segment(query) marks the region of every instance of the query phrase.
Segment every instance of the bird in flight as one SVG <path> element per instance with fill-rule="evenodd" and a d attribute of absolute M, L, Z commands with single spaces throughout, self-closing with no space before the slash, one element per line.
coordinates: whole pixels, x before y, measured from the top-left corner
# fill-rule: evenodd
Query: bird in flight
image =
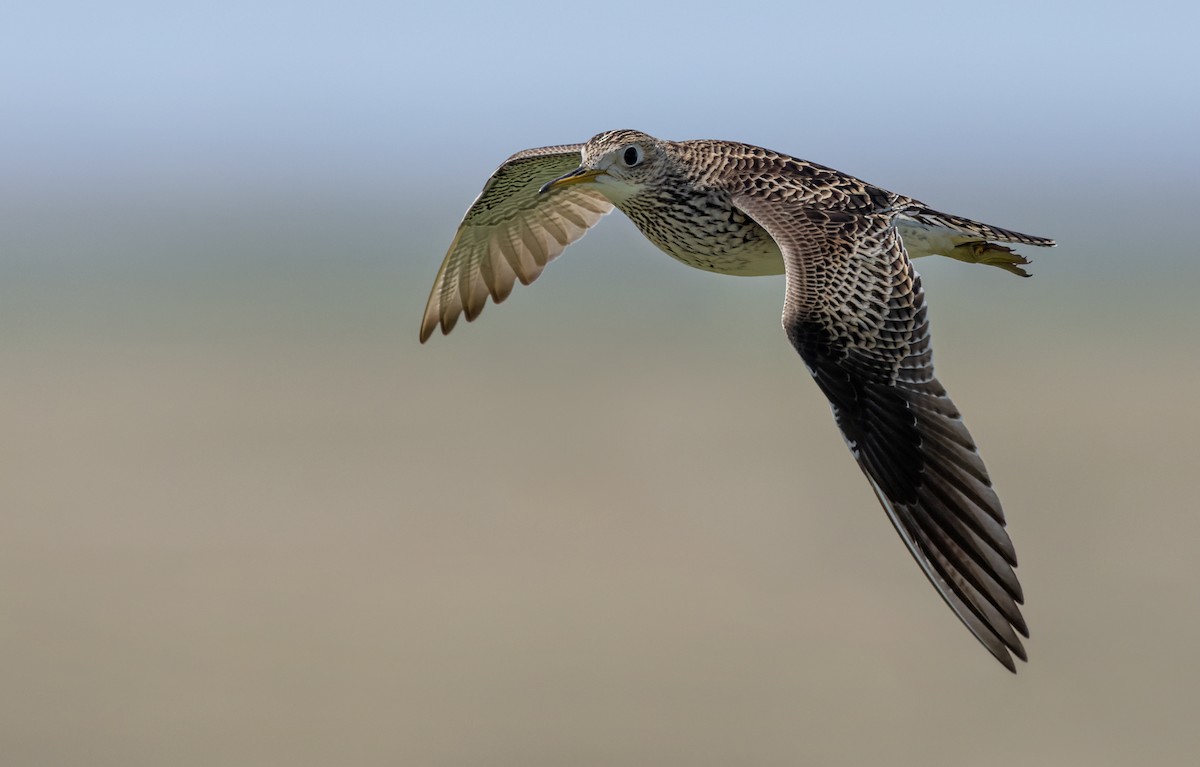
<path fill-rule="evenodd" d="M 615 206 L 659 249 L 689 266 L 725 275 L 786 275 L 782 324 L 787 336 L 829 402 L 844 439 L 907 548 L 947 604 L 996 659 L 1015 673 L 1014 657 L 1027 660 L 1020 636 L 1030 636 L 1019 607 L 1024 596 L 1014 571 L 1017 560 L 997 493 L 960 414 L 933 373 L 929 325 L 921 281 L 910 259 L 933 255 L 995 266 L 1024 277 L 1027 260 L 1000 243 L 1053 247 L 1054 240 L 1027 235 L 933 210 L 917 200 L 888 191 L 830 168 L 748 144 L 715 140 L 665 141 L 631 129 L 600 133 L 586 143 L 524 150 L 510 157 L 493 173 L 461 222 L 435 280 L 419 332 L 423 344 L 438 327 L 448 334 L 462 314 L 474 321 L 490 297 L 496 304 L 508 297 L 517 280 L 529 285 L 543 268 Z"/>

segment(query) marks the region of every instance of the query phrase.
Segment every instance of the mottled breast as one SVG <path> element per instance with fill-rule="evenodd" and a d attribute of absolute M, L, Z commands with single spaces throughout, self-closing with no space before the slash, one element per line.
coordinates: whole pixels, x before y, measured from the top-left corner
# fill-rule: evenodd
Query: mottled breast
<path fill-rule="evenodd" d="M 665 184 L 646 189 L 640 194 L 616 203 L 648 239 L 667 254 L 692 267 L 728 275 L 752 276 L 775 275 L 784 273 L 782 257 L 776 244 L 762 227 L 733 205 L 728 193 L 713 189 L 701 189 L 685 184 Z"/>

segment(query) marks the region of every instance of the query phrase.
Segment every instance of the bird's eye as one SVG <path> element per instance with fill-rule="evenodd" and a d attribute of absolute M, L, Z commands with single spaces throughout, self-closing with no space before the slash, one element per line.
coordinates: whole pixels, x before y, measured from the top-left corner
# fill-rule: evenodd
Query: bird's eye
<path fill-rule="evenodd" d="M 629 167 L 634 167 L 642 163 L 643 159 L 643 152 L 637 145 L 630 145 L 623 150 L 622 157 L 624 164 Z"/>

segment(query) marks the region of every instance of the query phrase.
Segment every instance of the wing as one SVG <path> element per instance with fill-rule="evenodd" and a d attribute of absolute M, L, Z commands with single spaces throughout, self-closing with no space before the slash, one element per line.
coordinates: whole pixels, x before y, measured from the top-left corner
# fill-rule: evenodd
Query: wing
<path fill-rule="evenodd" d="M 734 195 L 734 203 L 766 229 L 779 245 L 784 259 L 788 287 L 783 321 L 788 336 L 832 406 L 833 413 L 847 443 L 905 544 L 942 597 L 984 646 L 1010 670 L 1016 671 L 1011 655 L 1027 658 L 1017 633 L 1029 635 L 1019 608 L 1024 596 L 1013 569 L 1016 559 L 999 501 L 975 445 L 958 412 L 933 373 L 929 329 L 921 284 L 892 223 L 903 198 L 878 198 L 851 210 L 815 206 L 811 200 L 791 200 L 786 192 L 755 190 Z"/>
<path fill-rule="evenodd" d="M 596 191 L 577 185 L 538 193 L 541 186 L 579 166 L 582 145 L 566 145 L 526 150 L 511 156 L 494 172 L 462 220 L 433 285 L 421 325 L 420 339 L 423 344 L 440 323 L 443 334 L 449 333 L 462 313 L 471 321 L 481 313 L 489 295 L 498 304 L 509 295 L 517 279 L 527 285 L 538 277 L 547 263 L 580 237 L 613 207 L 611 203 Z"/>

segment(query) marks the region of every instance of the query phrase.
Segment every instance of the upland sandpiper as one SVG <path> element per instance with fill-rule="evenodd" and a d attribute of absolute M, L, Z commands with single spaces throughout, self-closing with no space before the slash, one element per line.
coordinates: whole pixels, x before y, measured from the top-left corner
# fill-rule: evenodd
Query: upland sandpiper
<path fill-rule="evenodd" d="M 906 546 L 946 602 L 983 645 L 1011 671 L 1026 654 L 1018 634 L 1029 636 L 1020 608 L 1024 596 L 1014 571 L 1016 557 L 999 500 L 970 433 L 933 371 L 929 329 L 921 280 L 909 259 L 933 254 L 993 266 L 1024 276 L 1026 260 L 998 242 L 1052 247 L 1054 242 L 940 212 L 830 168 L 750 145 L 724 141 L 663 141 L 637 131 L 619 130 L 599 134 L 586 143 L 531 149 L 513 155 L 497 169 L 463 219 L 436 278 L 421 325 L 420 340 L 424 343 L 438 326 L 447 334 L 462 314 L 473 321 L 488 300 L 504 301 L 518 279 L 526 285 L 615 205 L 655 246 L 691 267 L 729 275 L 787 275 L 782 327 L 830 403 L 846 442 Z"/>

